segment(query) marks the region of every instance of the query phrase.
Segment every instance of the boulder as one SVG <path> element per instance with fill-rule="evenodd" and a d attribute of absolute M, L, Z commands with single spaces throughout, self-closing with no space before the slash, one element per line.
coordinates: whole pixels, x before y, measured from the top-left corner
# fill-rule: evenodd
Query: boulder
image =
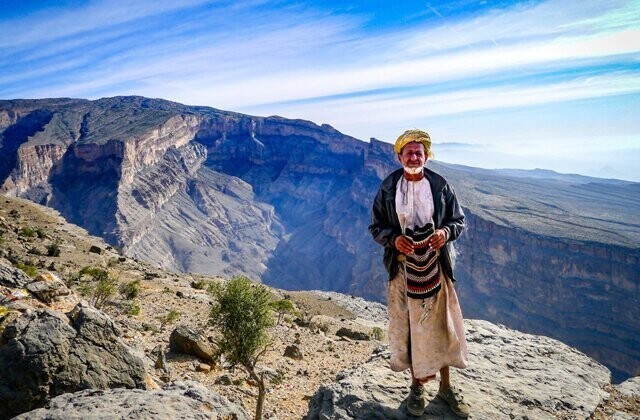
<path fill-rule="evenodd" d="M 34 280 L 28 276 L 20 269 L 2 264 L 0 264 L 0 285 L 1 285 L 13 288 L 22 288 Z"/>
<path fill-rule="evenodd" d="M 466 321 L 469 356 L 468 368 L 462 370 L 452 369 L 452 383 L 461 390 L 474 418 L 588 418 L 600 403 L 608 394 L 602 388 L 610 382 L 610 370 L 580 352 L 554 339 L 522 333 L 484 321 Z M 408 371 L 401 373 L 392 372 L 389 367 L 389 353 L 386 347 L 381 347 L 364 365 L 338 373 L 336 383 L 321 386 L 309 403 L 308 419 L 405 419 L 407 415 L 405 399 L 409 391 L 410 375 Z M 444 401 L 437 396 L 438 382 L 433 381 L 425 385 L 428 404 L 424 418 L 456 419 Z"/>
<path fill-rule="evenodd" d="M 370 340 L 370 336 L 366 333 L 349 328 L 343 327 L 336 332 L 336 336 L 342 337 L 346 337 L 353 340 L 367 341 Z"/>
<path fill-rule="evenodd" d="M 72 418 L 103 418 L 172 420 L 177 419 L 225 419 L 250 420 L 250 416 L 243 408 L 210 391 L 200 384 L 190 381 L 167 384 L 163 389 L 149 391 L 134 389 L 87 390 L 59 396 L 50 401 L 46 408 L 42 408 L 22 414 L 15 419 L 24 420 L 47 419 L 56 420 L 64 420 Z"/>
<path fill-rule="evenodd" d="M 105 252 L 103 248 L 96 245 L 92 245 L 89 250 L 90 253 L 95 253 L 101 255 Z"/>
<path fill-rule="evenodd" d="M 202 363 L 198 363 L 195 368 L 196 371 L 198 372 L 202 372 L 207 373 L 211 371 L 211 366 L 208 364 Z"/>
<path fill-rule="evenodd" d="M 144 361 L 123 342 L 113 321 L 103 313 L 82 302 L 66 315 L 46 309 L 28 311 L 5 328 L 0 339 L 0 420 L 42 406 L 57 395 L 85 389 L 128 388 L 146 388 L 146 374 Z"/>
<path fill-rule="evenodd" d="M 201 335 L 191 328 L 184 325 L 178 325 L 170 335 L 170 348 L 173 352 L 193 355 L 208 363 L 212 363 L 215 362 L 214 352 L 211 347 Z"/>
<path fill-rule="evenodd" d="M 303 359 L 303 355 L 301 351 L 298 346 L 294 345 L 288 345 L 285 349 L 283 356 L 291 358 L 297 360 L 301 360 Z"/>
<path fill-rule="evenodd" d="M 62 296 L 68 296 L 72 293 L 60 279 L 54 274 L 49 272 L 45 272 L 37 277 L 35 281 L 27 284 L 26 289 L 34 295 L 40 300 L 48 304 L 52 303 L 53 301 Z"/>

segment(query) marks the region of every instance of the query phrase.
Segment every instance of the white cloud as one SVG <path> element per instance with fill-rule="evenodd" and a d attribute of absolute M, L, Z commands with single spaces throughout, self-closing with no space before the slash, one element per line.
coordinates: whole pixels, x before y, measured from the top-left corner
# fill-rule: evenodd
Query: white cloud
<path fill-rule="evenodd" d="M 3 32 L 13 36 L 0 38 L 0 97 L 46 97 L 65 96 L 88 97 L 135 94 L 262 115 L 277 114 L 327 123 L 363 139 L 371 135 L 382 138 L 403 127 L 440 120 L 448 116 L 512 110 L 540 105 L 639 94 L 640 78 L 636 69 L 640 58 L 640 2 L 612 0 L 526 2 L 503 9 L 494 9 L 472 17 L 448 17 L 446 13 L 424 25 L 377 29 L 364 25 L 366 17 L 333 14 L 318 7 L 279 2 L 277 9 L 266 2 L 239 2 L 192 0 L 186 2 L 117 1 L 95 2 L 73 10 L 49 10 L 15 21 L 0 21 Z M 638 129 L 626 121 L 607 125 L 614 134 Z M 199 14 L 186 13 L 196 7 Z"/>
<path fill-rule="evenodd" d="M 177 10 L 184 9 L 206 3 L 217 3 L 211 0 L 187 0 L 175 1 L 169 0 L 141 1 L 119 0 L 111 0 L 107 1 L 93 1 L 84 6 L 71 9 L 65 9 L 61 7 L 49 7 L 20 19 L 2 22 L 3 32 L 12 35 L 0 38 L 0 48 L 13 48 L 57 39 L 99 30 Z"/>

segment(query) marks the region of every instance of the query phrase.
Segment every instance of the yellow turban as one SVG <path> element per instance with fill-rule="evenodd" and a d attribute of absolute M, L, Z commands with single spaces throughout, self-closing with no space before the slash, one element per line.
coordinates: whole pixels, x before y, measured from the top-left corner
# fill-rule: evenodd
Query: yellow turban
<path fill-rule="evenodd" d="M 394 145 L 394 149 L 397 154 L 400 154 L 403 147 L 409 143 L 414 142 L 420 143 L 424 146 L 426 154 L 428 158 L 433 158 L 433 154 L 431 150 L 431 141 L 430 137 L 428 133 L 424 131 L 416 129 L 408 130 L 398 137 Z"/>

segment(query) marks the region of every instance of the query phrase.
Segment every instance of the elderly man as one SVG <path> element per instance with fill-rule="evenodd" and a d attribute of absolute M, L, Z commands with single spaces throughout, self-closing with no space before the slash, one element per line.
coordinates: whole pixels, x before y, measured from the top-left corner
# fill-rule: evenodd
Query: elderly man
<path fill-rule="evenodd" d="M 450 386 L 449 367 L 465 368 L 467 361 L 467 351 L 461 312 L 454 286 L 452 241 L 458 238 L 464 228 L 464 215 L 452 188 L 443 177 L 425 167 L 428 158 L 432 157 L 430 137 L 425 131 L 408 130 L 397 139 L 394 149 L 403 168 L 391 173 L 382 183 L 374 201 L 370 231 L 375 241 L 384 247 L 384 263 L 389 275 L 388 291 L 389 333 L 391 356 L 391 368 L 395 371 L 411 370 L 412 380 L 406 406 L 410 414 L 420 416 L 424 413 L 426 402 L 423 384 L 432 379 L 440 372 L 440 385 L 438 394 L 458 417 L 467 417 L 470 412 L 459 391 Z"/>

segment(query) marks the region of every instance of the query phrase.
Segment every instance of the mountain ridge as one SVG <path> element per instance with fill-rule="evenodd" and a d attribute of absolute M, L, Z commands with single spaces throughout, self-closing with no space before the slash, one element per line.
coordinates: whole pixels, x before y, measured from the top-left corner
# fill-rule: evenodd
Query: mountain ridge
<path fill-rule="evenodd" d="M 256 117 L 204 107 L 196 107 L 140 97 L 121 97 L 96 100 L 58 100 L 0 101 L 0 162 L 4 168 L 1 191 L 55 207 L 68 219 L 122 248 L 128 255 L 143 258 L 167 269 L 229 275 L 242 272 L 281 288 L 333 290 L 384 301 L 386 278 L 381 262 L 381 250 L 367 234 L 371 201 L 381 179 L 397 167 L 391 144 L 373 139 L 368 143 L 342 134 L 330 126 L 279 117 Z M 548 334 L 597 355 L 621 378 L 640 369 L 637 317 L 640 263 L 640 195 L 635 193 L 640 184 L 594 184 L 555 179 L 524 178 L 431 161 L 427 164 L 452 183 L 468 216 L 469 228 L 456 244 L 459 252 L 458 270 L 460 298 L 467 314 L 533 332 Z M 551 289 L 554 293 L 557 310 L 545 299 Z M 615 338 L 623 350 L 612 350 L 608 343 Z"/>

